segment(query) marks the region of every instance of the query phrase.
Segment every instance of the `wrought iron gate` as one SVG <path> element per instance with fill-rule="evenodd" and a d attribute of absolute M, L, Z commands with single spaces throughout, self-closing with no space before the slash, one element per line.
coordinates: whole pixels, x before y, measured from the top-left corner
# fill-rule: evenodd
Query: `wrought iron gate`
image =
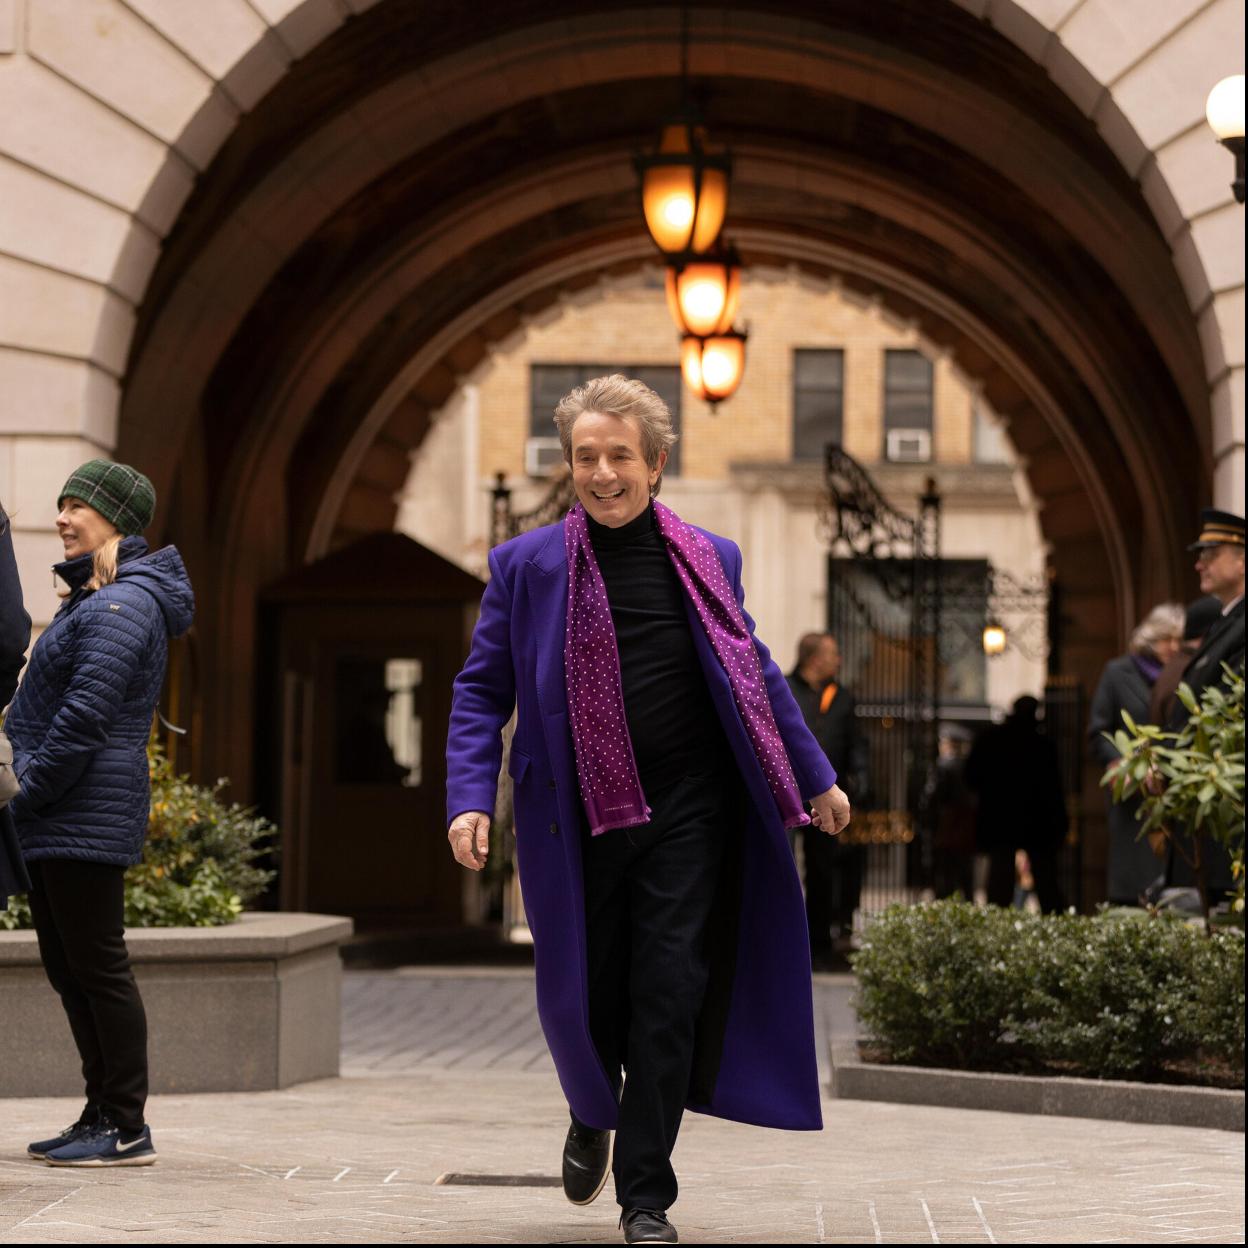
<path fill-rule="evenodd" d="M 941 500 L 930 478 L 913 517 L 899 512 L 886 500 L 864 468 L 840 447 L 828 446 L 825 456 L 825 493 L 821 509 L 821 530 L 829 547 L 827 578 L 827 628 L 837 637 L 842 655 L 841 678 L 854 694 L 859 725 L 868 742 L 869 776 L 856 796 L 854 820 L 843 836 L 864 855 L 859 913 L 868 917 L 895 901 L 913 901 L 932 878 L 933 839 L 926 794 L 937 761 L 941 618 Z"/>

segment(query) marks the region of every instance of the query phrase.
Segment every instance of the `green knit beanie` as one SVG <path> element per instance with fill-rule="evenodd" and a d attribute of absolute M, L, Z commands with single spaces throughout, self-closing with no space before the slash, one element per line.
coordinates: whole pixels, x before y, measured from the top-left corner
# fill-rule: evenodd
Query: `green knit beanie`
<path fill-rule="evenodd" d="M 76 498 L 90 506 L 111 523 L 124 535 L 140 534 L 152 522 L 156 501 L 154 487 L 146 476 L 129 466 L 102 459 L 94 459 L 82 465 L 72 473 L 59 495 L 57 504 L 59 509 L 67 497 Z"/>

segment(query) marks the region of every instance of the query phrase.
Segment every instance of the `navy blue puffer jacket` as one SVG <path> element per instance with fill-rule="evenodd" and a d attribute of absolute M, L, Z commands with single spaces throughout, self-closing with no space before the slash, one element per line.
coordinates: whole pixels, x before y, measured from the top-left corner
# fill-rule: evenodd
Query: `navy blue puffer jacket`
<path fill-rule="evenodd" d="M 27 673 L 14 698 L 6 721 L 21 791 L 11 804 L 25 860 L 76 859 L 129 867 L 140 859 L 147 823 L 150 798 L 146 746 L 165 671 L 169 638 L 183 635 L 193 617 L 193 592 L 180 556 L 173 546 L 150 554 L 143 538 L 126 537 L 121 544 L 116 582 L 94 592 L 83 589 L 93 570 L 90 554 L 57 564 L 55 570 L 73 591 L 35 645 Z"/>

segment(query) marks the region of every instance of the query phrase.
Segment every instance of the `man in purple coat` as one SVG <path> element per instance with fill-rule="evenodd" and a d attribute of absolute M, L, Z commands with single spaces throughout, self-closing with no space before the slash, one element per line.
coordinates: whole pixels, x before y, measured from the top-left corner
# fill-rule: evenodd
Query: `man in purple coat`
<path fill-rule="evenodd" d="M 469 659 L 456 681 L 448 741 L 448 838 L 457 861 L 475 871 L 485 866 L 504 724 L 519 710 L 508 768 L 515 785 L 516 850 L 525 907 L 534 939 L 539 1016 L 572 1114 L 563 1154 L 564 1193 L 576 1204 L 589 1204 L 606 1183 L 615 1129 L 614 1172 L 626 1243 L 677 1241 L 666 1212 L 678 1195 L 671 1157 L 685 1107 L 743 1122 L 792 1129 L 821 1128 L 806 923 L 786 829 L 812 820 L 833 836 L 850 822 L 849 801 L 743 607 L 740 551 L 732 542 L 687 525 L 655 499 L 674 433 L 664 401 L 639 381 L 613 376 L 592 380 L 563 398 L 554 415 L 579 501 L 564 520 L 496 548 Z"/>

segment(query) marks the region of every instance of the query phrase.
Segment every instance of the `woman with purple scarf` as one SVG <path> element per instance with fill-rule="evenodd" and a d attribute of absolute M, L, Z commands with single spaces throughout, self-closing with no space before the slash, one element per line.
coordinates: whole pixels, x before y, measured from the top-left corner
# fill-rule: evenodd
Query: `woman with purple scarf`
<path fill-rule="evenodd" d="M 803 901 L 785 830 L 812 821 L 834 836 L 850 822 L 849 802 L 743 606 L 740 551 L 732 542 L 686 524 L 655 499 L 674 434 L 664 401 L 644 384 L 617 375 L 588 382 L 562 399 L 554 416 L 579 501 L 562 522 L 523 535 L 495 549 L 470 656 L 456 681 L 448 741 L 448 838 L 457 861 L 473 870 L 485 866 L 504 724 L 519 712 L 508 765 L 515 787 L 516 852 L 526 911 L 534 940 L 539 1015 L 572 1116 L 562 1155 L 564 1194 L 577 1205 L 595 1200 L 613 1168 L 625 1242 L 677 1242 L 666 1213 L 678 1195 L 671 1159 L 684 1108 L 743 1122 L 798 1130 L 822 1127 L 813 1033 L 809 952 Z"/>
<path fill-rule="evenodd" d="M 1124 727 L 1122 713 L 1125 709 L 1137 723 L 1148 723 L 1152 689 L 1163 668 L 1181 649 L 1184 626 L 1184 608 L 1178 603 L 1164 603 L 1154 608 L 1132 634 L 1127 654 L 1110 661 L 1106 666 L 1092 702 L 1089 726 L 1091 752 L 1103 768 L 1113 767 L 1122 760 L 1116 748 L 1105 736 Z M 1110 837 L 1106 896 L 1114 904 L 1137 905 L 1142 894 L 1163 874 L 1164 862 L 1154 854 L 1147 839 L 1139 837 L 1138 800 L 1116 804 L 1109 799 L 1108 811 Z"/>

